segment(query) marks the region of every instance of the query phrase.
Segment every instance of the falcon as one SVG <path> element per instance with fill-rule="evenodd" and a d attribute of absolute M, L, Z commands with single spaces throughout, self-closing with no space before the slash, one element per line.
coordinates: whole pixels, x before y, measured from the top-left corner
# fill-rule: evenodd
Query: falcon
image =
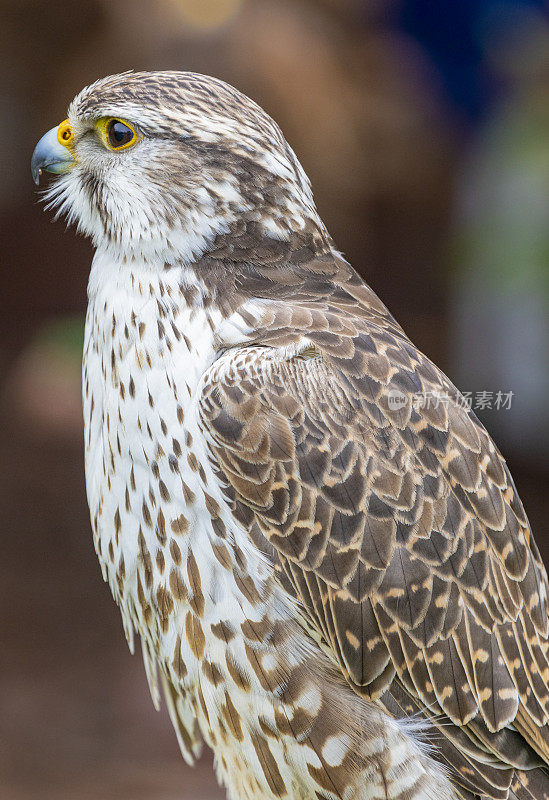
<path fill-rule="evenodd" d="M 96 552 L 122 616 L 130 649 L 138 632 L 154 703 L 163 693 L 184 758 L 192 764 L 204 741 L 213 749 L 218 776 L 232 800 L 451 800 L 541 800 L 549 795 L 549 687 L 547 577 L 509 471 L 494 443 L 448 378 L 415 347 L 379 299 L 338 252 L 316 210 L 307 176 L 275 122 L 253 102 L 220 80 L 186 72 L 130 72 L 103 78 L 83 90 L 70 105 L 67 119 L 40 139 L 31 162 L 36 181 L 43 170 L 59 175 L 47 192 L 50 203 L 93 240 L 96 250 L 90 273 L 83 367 L 86 484 Z"/>

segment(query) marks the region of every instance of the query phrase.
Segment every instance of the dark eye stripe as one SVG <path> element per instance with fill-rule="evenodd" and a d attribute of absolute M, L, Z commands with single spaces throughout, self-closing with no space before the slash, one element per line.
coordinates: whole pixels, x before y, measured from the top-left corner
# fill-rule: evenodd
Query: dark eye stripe
<path fill-rule="evenodd" d="M 107 138 L 110 146 L 114 149 L 118 149 L 131 143 L 135 137 L 135 132 L 127 125 L 119 120 L 112 120 L 108 123 L 107 130 Z"/>

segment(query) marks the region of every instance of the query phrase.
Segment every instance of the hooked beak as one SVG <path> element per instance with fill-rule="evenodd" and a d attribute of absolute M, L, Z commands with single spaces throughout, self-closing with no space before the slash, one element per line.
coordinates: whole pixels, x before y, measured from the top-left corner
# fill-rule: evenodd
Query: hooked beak
<path fill-rule="evenodd" d="M 38 186 L 42 171 L 59 174 L 69 171 L 76 163 L 69 147 L 72 141 L 72 130 L 67 136 L 69 122 L 65 121 L 47 132 L 39 141 L 34 150 L 31 161 L 31 170 L 34 181 Z"/>

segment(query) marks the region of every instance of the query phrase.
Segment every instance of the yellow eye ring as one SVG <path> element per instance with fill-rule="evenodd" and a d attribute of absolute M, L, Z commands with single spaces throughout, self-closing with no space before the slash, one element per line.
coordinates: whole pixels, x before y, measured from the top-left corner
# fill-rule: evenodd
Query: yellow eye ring
<path fill-rule="evenodd" d="M 101 137 L 103 143 L 109 150 L 117 152 L 123 150 L 131 148 L 142 138 L 131 124 L 123 120 L 115 118 L 103 118 L 98 121 L 96 125 Z"/>
<path fill-rule="evenodd" d="M 60 144 L 69 149 L 70 149 L 74 139 L 74 132 L 71 124 L 68 118 L 58 125 L 57 134 L 57 138 Z"/>

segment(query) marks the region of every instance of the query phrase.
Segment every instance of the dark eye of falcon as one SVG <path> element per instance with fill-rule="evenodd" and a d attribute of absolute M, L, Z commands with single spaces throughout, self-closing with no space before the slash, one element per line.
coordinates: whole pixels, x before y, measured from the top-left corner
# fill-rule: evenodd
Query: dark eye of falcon
<path fill-rule="evenodd" d="M 135 143 L 137 137 L 135 131 L 127 124 L 119 120 L 113 119 L 108 122 L 106 134 L 109 146 L 114 150 L 122 149 Z"/>

